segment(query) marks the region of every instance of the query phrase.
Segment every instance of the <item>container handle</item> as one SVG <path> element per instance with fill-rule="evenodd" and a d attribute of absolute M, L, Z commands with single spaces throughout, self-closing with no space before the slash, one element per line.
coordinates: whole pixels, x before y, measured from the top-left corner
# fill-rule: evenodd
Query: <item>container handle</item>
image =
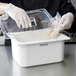
<path fill-rule="evenodd" d="M 40 46 L 48 46 L 48 43 L 41 43 Z"/>

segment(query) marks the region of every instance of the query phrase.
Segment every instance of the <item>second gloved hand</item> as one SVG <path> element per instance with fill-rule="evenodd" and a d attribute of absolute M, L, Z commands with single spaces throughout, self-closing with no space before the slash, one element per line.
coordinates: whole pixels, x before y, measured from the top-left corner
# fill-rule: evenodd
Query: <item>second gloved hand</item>
<path fill-rule="evenodd" d="M 31 22 L 29 17 L 26 12 L 22 9 L 18 7 L 13 5 L 14 4 L 8 4 L 8 7 L 5 11 L 10 17 L 16 21 L 18 27 L 21 28 L 19 27 L 26 28 L 31 27 Z"/>
<path fill-rule="evenodd" d="M 68 13 L 64 15 L 63 15 L 61 19 L 58 20 L 58 19 L 53 22 L 51 26 L 53 29 L 60 28 L 61 31 L 65 29 L 67 29 L 71 28 L 71 26 L 74 20 L 74 17 L 72 13 Z"/>
<path fill-rule="evenodd" d="M 58 19 L 54 21 L 51 25 L 52 29 L 48 37 L 48 39 L 52 39 L 57 37 L 59 35 L 59 31 L 60 32 L 65 29 L 69 29 L 71 26 L 73 22 L 74 18 L 73 14 L 72 13 L 68 13 L 64 15 L 63 15 L 61 19 Z"/>
<path fill-rule="evenodd" d="M 61 30 L 72 28 L 71 27 L 74 20 L 74 17 L 72 13 L 66 13 L 68 14 L 63 15 L 59 22 L 60 28 L 61 26 Z"/>

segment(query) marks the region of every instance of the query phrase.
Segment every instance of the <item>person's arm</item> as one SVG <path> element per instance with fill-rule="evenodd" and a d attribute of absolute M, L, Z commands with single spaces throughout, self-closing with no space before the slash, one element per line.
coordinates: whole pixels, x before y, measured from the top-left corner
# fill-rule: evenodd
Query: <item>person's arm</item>
<path fill-rule="evenodd" d="M 51 36 L 55 35 L 56 37 L 57 35 L 57 34 L 63 30 L 65 29 L 69 29 L 73 27 L 71 27 L 74 21 L 76 16 L 75 17 L 76 12 L 75 8 L 72 6 L 71 2 L 67 2 L 70 0 L 60 0 L 60 10 L 59 8 L 60 11 L 59 12 L 62 16 L 62 18 L 53 22 L 51 26 L 53 29 L 57 29 L 58 30 L 53 30 L 50 35 Z M 75 28 L 71 29 L 74 30 L 75 29 L 76 30 Z M 58 33 L 57 33 L 57 32 L 58 32 Z"/>
<path fill-rule="evenodd" d="M 72 23 L 72 25 L 70 29 L 66 31 L 73 32 L 75 32 L 76 30 L 75 26 L 76 28 L 76 10 L 72 4 L 70 0 L 60 0 L 60 8 L 59 13 L 62 15 L 66 15 L 64 14 L 71 13 L 73 15 L 74 19 Z M 69 16 L 68 20 L 70 18 L 71 19 Z M 67 19 L 67 18 L 66 17 L 66 19 Z M 69 23 L 70 25 L 70 22 Z"/>
<path fill-rule="evenodd" d="M 70 0 L 60 0 L 60 7 L 59 11 L 61 15 L 63 15 L 69 12 L 70 12 L 75 16 L 76 16 L 75 13 L 76 15 L 76 10 L 72 4 Z"/>
<path fill-rule="evenodd" d="M 8 3 L 1 3 L 0 1 L 0 5 L 6 5 Z"/>
<path fill-rule="evenodd" d="M 74 18 L 74 22 L 73 20 L 74 23 L 76 20 L 76 10 L 74 6 L 72 4 L 70 0 L 60 0 L 60 7 L 59 11 L 61 15 L 63 15 L 69 12 L 73 14 Z"/>
<path fill-rule="evenodd" d="M 5 11 L 8 7 L 9 4 L 7 3 L 1 3 L 0 1 L 0 14 L 2 14 L 7 13 Z"/>

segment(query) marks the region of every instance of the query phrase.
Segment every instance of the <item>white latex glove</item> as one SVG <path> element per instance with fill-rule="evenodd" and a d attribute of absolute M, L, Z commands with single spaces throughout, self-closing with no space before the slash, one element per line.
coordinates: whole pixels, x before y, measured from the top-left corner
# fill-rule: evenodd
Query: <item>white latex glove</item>
<path fill-rule="evenodd" d="M 67 29 L 69 29 L 71 26 L 73 22 L 74 18 L 73 14 L 72 13 L 68 13 L 64 15 L 63 15 L 61 19 L 58 19 L 52 23 L 51 28 L 52 26 L 52 30 L 51 30 L 49 35 L 48 38 L 51 39 L 56 38 L 62 30 Z"/>
<path fill-rule="evenodd" d="M 74 20 L 74 17 L 72 13 L 68 13 L 64 15 L 63 15 L 59 22 L 59 25 L 61 25 L 61 30 L 72 28 L 71 27 Z"/>
<path fill-rule="evenodd" d="M 9 4 L 7 9 L 5 9 L 5 11 L 11 18 L 15 20 L 19 28 L 22 27 L 22 28 L 26 28 L 31 27 L 31 22 L 28 15 L 27 14 L 24 10 L 18 7 L 13 5 L 14 4 Z"/>
<path fill-rule="evenodd" d="M 57 20 L 53 22 L 51 26 L 53 29 L 57 28 L 61 28 L 61 30 L 68 29 L 70 28 L 73 22 L 74 18 L 73 14 L 72 13 L 68 13 L 64 15 L 63 14 L 62 18 Z"/>

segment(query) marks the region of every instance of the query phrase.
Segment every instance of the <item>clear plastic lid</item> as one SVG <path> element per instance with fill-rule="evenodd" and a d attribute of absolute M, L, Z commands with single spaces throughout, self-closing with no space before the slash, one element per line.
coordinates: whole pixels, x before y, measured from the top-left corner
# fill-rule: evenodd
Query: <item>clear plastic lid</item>
<path fill-rule="evenodd" d="M 7 30 L 7 32 L 19 32 L 24 31 L 37 30 L 47 28 L 51 25 L 51 19 L 50 21 L 51 18 L 49 17 L 53 17 L 44 9 L 40 9 L 38 10 L 28 11 L 27 13 L 29 16 L 31 20 L 32 27 L 27 28 L 23 29 L 25 28 L 18 28 L 15 21 L 9 17 L 8 19 L 4 19 L 4 21 L 3 21 L 5 24 L 3 27 L 7 28 L 4 30 Z"/>
<path fill-rule="evenodd" d="M 39 9 L 37 10 L 27 11 L 27 13 L 29 16 L 31 20 L 32 27 L 27 28 L 23 29 L 25 28 L 18 28 L 18 27 L 15 21 L 8 16 L 7 18 L 5 15 L 1 18 L 2 28 L 2 32 L 3 30 L 4 34 L 9 33 L 13 33 L 27 31 L 31 31 L 44 29 L 49 28 L 52 22 L 53 18 L 46 10 L 47 9 Z"/>

